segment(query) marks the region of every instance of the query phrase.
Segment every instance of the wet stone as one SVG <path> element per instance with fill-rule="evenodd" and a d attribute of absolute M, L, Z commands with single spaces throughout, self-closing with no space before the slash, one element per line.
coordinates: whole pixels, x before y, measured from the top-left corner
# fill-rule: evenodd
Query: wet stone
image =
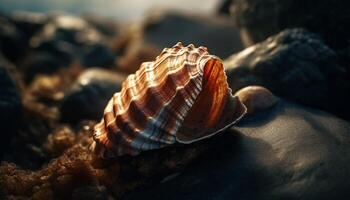
<path fill-rule="evenodd" d="M 262 42 L 250 47 L 239 53 L 233 55 L 224 61 L 229 84 L 234 92 L 248 85 L 260 85 L 265 87 L 277 95 L 296 102 L 331 112 L 345 118 L 350 118 L 350 107 L 347 105 L 350 100 L 350 94 L 344 91 L 350 91 L 350 84 L 348 81 L 345 68 L 338 64 L 336 53 L 325 44 L 320 37 L 312 33 L 302 29 L 289 29 Z"/>
<path fill-rule="evenodd" d="M 113 94 L 121 89 L 121 84 L 125 77 L 125 76 L 106 70 L 91 68 L 92 69 L 85 70 L 78 78 L 76 82 L 72 87 L 65 97 L 60 107 L 61 115 L 61 120 L 65 122 L 76 123 L 84 119 L 90 119 L 97 120 L 101 118 L 103 113 L 104 108 Z"/>

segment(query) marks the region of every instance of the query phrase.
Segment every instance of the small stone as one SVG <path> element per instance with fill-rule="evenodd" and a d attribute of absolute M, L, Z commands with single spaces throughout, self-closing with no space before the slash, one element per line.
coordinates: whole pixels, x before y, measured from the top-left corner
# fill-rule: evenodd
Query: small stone
<path fill-rule="evenodd" d="M 249 86 L 239 90 L 239 91 L 235 93 L 235 96 L 239 96 L 238 97 L 243 104 L 247 107 L 247 114 L 252 114 L 256 112 L 270 108 L 275 105 L 278 101 L 278 99 L 267 89 L 263 87 L 259 86 Z"/>
<path fill-rule="evenodd" d="M 80 75 L 75 83 L 65 97 L 60 107 L 61 113 L 61 120 L 65 122 L 69 122 L 74 123 L 78 122 L 84 119 L 90 119 L 97 120 L 102 117 L 103 111 L 106 104 L 113 94 L 121 89 L 121 85 L 122 81 L 126 78 L 125 76 L 111 71 L 94 68 L 86 70 Z"/>

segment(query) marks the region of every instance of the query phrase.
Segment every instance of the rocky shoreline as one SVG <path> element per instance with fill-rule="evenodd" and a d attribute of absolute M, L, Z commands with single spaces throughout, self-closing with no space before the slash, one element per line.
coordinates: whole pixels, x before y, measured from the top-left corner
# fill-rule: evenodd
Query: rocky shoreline
<path fill-rule="evenodd" d="M 167 11 L 147 16 L 142 23 L 123 25 L 109 19 L 96 16 L 75 16 L 64 14 L 14 13 L 10 15 L 0 14 L 0 117 L 2 128 L 0 178 L 0 199 L 221 199 L 342 199 L 349 199 L 350 153 L 350 64 L 349 38 L 342 30 L 347 16 L 342 12 L 336 17 L 324 15 L 325 22 L 311 18 L 303 23 L 296 19 L 285 26 L 274 26 L 264 21 L 287 12 L 285 6 L 291 5 L 271 0 L 270 4 L 280 9 L 267 15 L 262 1 L 236 0 L 224 3 L 218 16 L 196 15 Z M 210 53 L 222 57 L 229 85 L 234 93 L 247 86 L 256 85 L 263 86 L 280 98 L 278 104 L 266 110 L 251 114 L 229 130 L 208 139 L 188 145 L 180 144 L 156 150 L 146 151 L 137 156 L 124 156 L 112 159 L 102 159 L 91 153 L 92 133 L 93 126 L 102 118 L 103 110 L 111 96 L 119 90 L 127 75 L 136 71 L 142 62 L 153 60 L 164 47 L 168 47 L 179 41 L 188 44 L 207 46 Z M 303 12 L 297 13 L 295 18 L 320 14 L 309 7 Z M 343 11 L 342 7 L 336 4 L 330 10 Z M 285 17 L 275 18 L 282 21 L 289 19 L 290 12 Z M 257 19 L 255 13 L 265 17 Z"/>

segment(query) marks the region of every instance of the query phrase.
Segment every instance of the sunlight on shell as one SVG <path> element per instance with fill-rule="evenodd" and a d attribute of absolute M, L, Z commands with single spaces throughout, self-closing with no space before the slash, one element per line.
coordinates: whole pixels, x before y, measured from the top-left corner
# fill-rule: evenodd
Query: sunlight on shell
<path fill-rule="evenodd" d="M 104 157 L 110 157 L 124 155 L 135 155 L 143 151 L 161 148 L 178 142 L 188 144 L 211 136 L 231 126 L 246 113 L 246 108 L 237 97 L 232 96 L 231 91 L 228 85 L 222 62 L 218 57 L 209 54 L 205 47 L 196 48 L 191 44 L 185 48 L 180 42 L 171 48 L 165 48 L 154 62 L 145 62 L 135 74 L 129 75 L 123 84 L 120 92 L 114 94 L 105 109 L 103 118 L 100 123 L 96 124 L 93 137 L 95 142 L 91 147 L 96 153 Z"/>

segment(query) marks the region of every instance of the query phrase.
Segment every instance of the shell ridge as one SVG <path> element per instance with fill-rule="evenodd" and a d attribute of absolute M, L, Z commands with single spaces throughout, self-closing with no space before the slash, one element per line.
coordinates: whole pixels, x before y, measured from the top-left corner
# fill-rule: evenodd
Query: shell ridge
<path fill-rule="evenodd" d="M 174 136 L 176 132 L 180 127 L 182 121 L 184 120 L 187 113 L 195 101 L 197 96 L 201 92 L 202 80 L 203 77 L 191 74 L 190 73 L 191 78 L 183 85 L 177 86 L 175 94 L 166 103 L 165 107 L 163 108 L 167 108 L 175 97 L 183 92 L 186 87 L 193 79 L 195 83 L 195 92 L 189 93 L 192 94 L 192 103 L 187 102 L 186 104 L 187 106 L 185 110 L 179 113 L 184 113 L 182 116 L 177 113 L 172 116 L 177 116 L 177 119 L 173 119 L 176 123 L 176 127 L 173 131 L 169 130 L 163 130 L 167 123 L 160 123 L 164 120 L 161 119 L 172 119 L 168 116 L 162 116 L 170 111 L 164 112 L 167 109 L 161 109 L 155 117 L 155 120 L 153 117 L 149 127 L 153 127 L 153 131 L 149 135 L 150 131 L 145 131 L 148 129 L 142 131 L 136 132 L 132 132 L 132 133 L 128 131 L 124 132 L 130 134 L 123 134 L 121 139 L 127 142 L 131 140 L 133 134 L 135 137 L 131 145 L 136 148 L 139 149 L 139 148 L 143 149 L 146 147 L 143 147 L 145 143 L 149 143 L 149 141 L 157 138 L 161 142 L 168 144 L 172 144 L 177 140 Z M 127 121 L 127 125 L 131 131 L 136 128 L 132 126 L 132 120 L 126 119 L 123 117 L 121 117 L 122 121 Z M 183 65 L 187 67 L 192 64 L 185 61 Z M 200 64 L 205 65 L 208 60 L 210 60 L 210 57 Z M 169 74 L 168 78 L 174 79 L 173 74 Z M 169 132 L 171 136 L 168 135 L 165 139 L 164 134 L 168 134 Z M 131 100 L 129 106 L 135 102 Z M 151 88 L 147 88 L 152 91 L 152 86 Z M 121 116 L 125 113 L 120 113 Z M 175 112 L 173 110 L 171 112 Z M 157 131 L 154 130 L 157 129 Z"/>
<path fill-rule="evenodd" d="M 198 95 L 201 91 L 202 88 L 199 88 L 190 94 L 192 94 L 193 103 L 191 104 L 187 104 L 188 107 L 181 113 L 184 113 L 179 120 L 175 120 L 176 125 L 172 132 L 167 132 L 171 135 L 170 137 L 174 136 L 180 127 L 181 124 L 184 120 L 190 108 L 194 103 Z M 179 87 L 177 89 L 176 95 L 174 95 L 172 99 L 177 98 L 175 97 L 182 92 L 184 92 L 184 89 L 190 85 L 187 83 L 186 82 L 185 87 Z M 191 82 L 192 80 L 198 80 L 203 78 L 201 77 L 197 77 L 197 76 L 195 77 L 191 77 L 188 82 Z M 171 117 L 165 116 L 163 116 L 163 118 L 168 119 Z M 158 139 L 159 138 L 163 138 L 164 137 L 163 135 L 159 135 Z M 174 102 L 173 100 L 172 100 L 168 103 L 170 104 Z M 158 115 L 161 116 L 162 112 Z M 174 116 L 178 116 L 177 113 L 176 115 L 172 115 Z M 199 82 L 201 86 L 201 81 L 199 81 Z M 197 81 L 193 81 L 195 82 Z M 171 105 L 170 107 L 172 107 Z M 173 110 L 172 112 L 174 112 Z"/>
<path fill-rule="evenodd" d="M 159 82 L 159 84 L 150 86 L 149 87 L 145 86 L 144 86 L 142 91 L 137 91 L 136 95 L 132 96 L 132 99 L 131 99 L 127 101 L 129 103 L 119 110 L 119 114 L 121 114 L 123 113 L 129 108 L 130 104 L 131 101 L 135 101 L 138 100 L 139 97 L 145 95 L 146 91 L 151 89 L 156 88 L 160 85 L 165 82 L 167 78 L 164 78 L 162 82 Z M 126 95 L 126 94 L 125 90 L 129 90 L 132 88 L 127 86 L 126 84 L 125 87 L 127 89 L 123 89 L 121 90 L 123 91 L 119 92 L 121 97 L 122 96 Z M 171 76 L 178 71 L 182 69 L 181 68 L 178 70 L 169 72 L 168 76 Z M 130 80 L 127 79 L 128 83 Z M 193 76 L 192 74 L 189 75 Z M 147 82 L 146 80 L 145 82 Z M 144 85 L 146 85 L 145 83 Z"/>
<path fill-rule="evenodd" d="M 166 115 L 170 111 L 174 113 L 174 110 L 168 109 L 167 108 L 172 103 L 174 98 L 178 95 L 182 93 L 190 81 L 194 79 L 196 80 L 200 79 L 199 83 L 202 83 L 202 77 L 194 76 L 191 75 L 191 78 L 182 86 L 177 86 L 175 95 L 172 96 L 172 97 L 158 113 L 152 120 L 150 127 L 153 129 L 150 135 L 147 127 L 144 131 L 139 131 L 139 134 L 134 132 L 131 134 L 136 135 L 134 139 L 131 143 L 132 146 L 138 149 L 147 149 L 147 147 L 144 147 L 144 144 L 149 144 L 149 141 L 155 138 L 162 142 L 169 144 L 173 144 L 177 139 L 173 138 L 169 141 L 169 136 L 164 139 L 164 134 L 169 133 L 173 137 L 180 126 L 179 126 L 184 119 L 191 106 L 194 104 L 195 98 L 192 103 L 187 103 L 187 106 L 184 111 L 171 115 L 178 117 L 173 121 L 177 122 L 177 125 L 173 131 L 169 131 L 163 130 L 167 123 L 163 123 L 164 119 L 170 119 L 172 118 Z M 130 130 L 136 129 L 132 125 L 132 120 L 125 119 Z M 199 88 L 194 92 L 192 98 L 197 96 L 201 92 Z M 128 134 L 124 136 L 129 135 L 129 137 L 122 137 L 123 140 L 129 142 L 131 137 L 133 137 Z M 209 58 L 201 64 L 205 65 Z M 173 76 L 169 76 L 170 80 L 174 78 Z M 199 84 L 194 84 L 198 87 Z M 126 133 L 130 133 L 132 132 L 127 131 Z M 186 62 L 185 66 L 188 66 Z M 134 101 L 129 103 L 135 103 Z M 184 114 L 181 116 L 182 112 Z"/>
<path fill-rule="evenodd" d="M 127 121 L 126 120 L 128 121 L 128 126 L 130 126 L 130 130 L 131 130 L 137 127 L 134 127 L 132 126 L 133 122 L 134 121 L 129 118 L 121 117 L 122 122 L 123 121 Z M 134 103 L 136 105 L 137 105 L 137 101 L 133 102 L 132 100 L 130 103 L 130 105 Z M 135 135 L 135 132 L 131 133 L 132 132 L 126 132 L 129 133 L 128 135 L 133 134 L 131 135 Z M 142 137 L 145 139 L 149 139 L 146 134 L 146 137 Z M 161 128 L 159 124 L 158 127 L 159 130 Z M 140 131 L 140 133 L 144 133 L 144 131 Z M 127 137 L 130 138 L 134 136 L 132 136 Z M 137 136 L 138 136 L 137 132 L 136 135 Z M 183 84 L 185 85 L 188 83 Z M 120 114 L 122 115 L 125 113 Z M 168 100 L 171 101 L 171 100 L 172 99 Z M 123 138 L 126 139 L 128 138 Z M 170 75 L 169 77 L 171 77 Z M 171 80 L 170 78 L 169 80 Z M 152 91 L 151 89 L 150 91 Z M 141 108 L 140 110 L 142 110 Z M 157 125 L 156 123 L 155 125 Z M 124 134 L 126 135 L 128 134 Z"/>
<path fill-rule="evenodd" d="M 148 92 L 150 92 L 152 93 L 144 96 L 157 96 L 155 95 L 159 92 L 153 90 L 153 88 L 149 88 Z M 135 99 L 130 101 L 130 105 L 129 106 L 133 103 L 135 103 L 136 101 L 136 105 L 140 108 L 141 107 L 137 102 L 138 102 L 137 100 L 139 99 Z M 122 112 L 124 113 L 117 112 L 115 112 L 115 115 L 122 115 L 126 113 Z M 172 74 L 168 76 L 168 78 L 172 77 L 173 74 Z M 184 85 L 188 84 L 189 81 L 188 81 L 184 83 Z M 116 104 L 121 104 L 118 102 L 116 102 Z M 120 98 L 116 98 L 119 100 L 120 100 Z M 139 109 L 142 111 L 143 111 L 143 109 Z M 125 109 L 127 111 L 128 109 L 129 108 Z M 120 97 L 120 95 L 117 96 Z M 171 99 L 168 100 L 171 101 Z M 176 94 L 175 92 L 174 95 Z M 170 78 L 169 80 L 171 80 Z M 157 114 L 156 112 L 155 114 Z M 145 115 L 147 115 L 146 113 Z"/>
<path fill-rule="evenodd" d="M 173 131 L 164 129 L 166 128 L 163 127 L 166 126 L 166 123 L 160 123 L 165 119 L 170 119 L 174 117 L 172 116 L 162 116 L 167 113 L 169 112 L 165 112 L 165 109 L 170 105 L 172 101 L 179 93 L 179 91 L 183 91 L 181 90 L 188 85 L 186 82 L 185 86 L 178 86 L 176 89 L 176 94 L 172 96 L 172 99 L 168 101 L 158 113 L 158 114 L 151 119 L 151 122 L 149 127 L 146 127 L 146 129 L 143 134 L 139 135 L 144 139 L 154 139 L 156 138 L 160 140 L 158 141 L 164 142 L 168 144 L 172 144 L 173 143 L 168 141 L 170 140 L 163 140 L 161 136 L 161 132 L 168 133 L 174 132 L 172 135 L 176 132 L 177 129 L 173 130 Z M 155 127 L 159 130 L 157 131 L 145 131 L 150 129 L 150 127 L 155 128 Z M 185 118 L 183 117 L 178 119 L 172 119 L 176 122 L 182 121 Z M 192 79 L 188 80 L 188 82 L 189 82 L 195 78 L 197 78 L 195 77 Z M 156 134 L 156 135 L 153 134 L 157 133 Z M 194 99 L 193 102 L 195 101 Z M 191 106 L 190 104 L 189 107 Z"/>
<path fill-rule="evenodd" d="M 149 66 L 155 66 L 152 68 L 147 69 L 151 71 L 152 71 L 158 67 L 156 66 L 158 66 L 163 63 L 166 59 L 175 58 L 186 53 L 190 54 L 192 54 L 187 52 L 189 51 L 183 51 L 183 52 L 178 55 L 179 54 L 172 54 L 165 56 L 164 55 L 164 59 L 159 59 L 159 60 L 158 64 L 156 60 L 156 62 L 148 62 L 145 64 L 141 65 L 141 67 L 136 73 L 138 76 L 135 77 L 143 77 L 146 72 L 145 71 L 148 67 Z M 129 84 L 135 82 L 139 82 L 138 80 L 136 81 L 132 81 L 128 79 L 132 79 L 136 76 L 131 74 L 123 84 L 122 91 L 120 92 L 124 95 L 126 93 L 123 89 L 125 88 L 128 89 L 130 88 Z M 175 71 L 179 70 L 180 67 L 176 68 L 173 70 Z M 200 53 L 198 52 L 195 53 L 199 55 L 199 58 L 201 58 Z M 147 88 L 148 84 L 144 84 L 144 88 Z M 196 65 L 198 63 L 193 63 L 193 65 Z M 164 74 L 165 72 L 166 67 L 163 71 Z M 143 82 L 139 83 L 137 83 L 142 85 Z M 171 72 L 171 70 L 168 71 Z M 138 94 L 142 95 L 139 93 L 138 93 Z M 193 55 L 193 52 L 192 53 Z M 187 56 L 188 58 L 188 55 Z"/>

